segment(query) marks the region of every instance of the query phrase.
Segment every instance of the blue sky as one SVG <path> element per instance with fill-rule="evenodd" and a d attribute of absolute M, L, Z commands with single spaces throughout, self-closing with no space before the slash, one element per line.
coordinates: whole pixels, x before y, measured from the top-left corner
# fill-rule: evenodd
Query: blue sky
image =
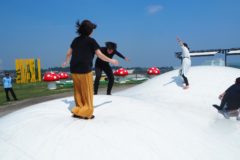
<path fill-rule="evenodd" d="M 223 48 L 233 48 L 240 47 L 240 14 L 239 10 L 240 4 L 240 0 L 203 0 L 199 1 L 187 0 L 84 0 L 1 0 L 0 5 L 0 20 L 1 25 L 0 34 L 0 70 L 15 69 L 15 58 L 40 58 L 42 67 L 47 68 L 53 66 L 61 66 L 65 58 L 65 54 L 71 42 L 76 35 L 75 30 L 75 22 L 78 20 L 89 19 L 98 25 L 92 36 L 97 40 L 100 45 L 104 45 L 104 41 L 113 41 L 118 43 L 118 51 L 122 53 L 131 60 L 128 63 L 120 59 L 120 65 L 126 67 L 133 67 L 140 66 L 144 67 L 157 66 L 176 66 L 180 63 L 174 56 L 174 51 L 181 51 L 176 41 L 176 35 L 187 42 L 192 50 Z M 236 63 L 240 62 L 240 56 L 233 56 L 228 58 L 232 63 Z M 193 64 L 198 64 L 199 59 L 193 58 Z"/>

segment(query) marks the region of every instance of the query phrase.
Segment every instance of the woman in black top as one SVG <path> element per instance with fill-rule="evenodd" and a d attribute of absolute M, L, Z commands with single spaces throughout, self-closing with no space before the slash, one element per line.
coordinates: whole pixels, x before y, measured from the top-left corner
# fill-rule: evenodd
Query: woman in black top
<path fill-rule="evenodd" d="M 112 69 L 108 62 L 104 61 L 99 58 L 97 58 L 95 64 L 95 75 L 96 75 L 94 83 L 94 94 L 96 95 L 98 93 L 98 89 L 99 83 L 101 76 L 103 70 L 107 76 L 108 80 L 108 82 L 107 95 L 111 95 L 112 85 L 113 87 L 114 81 L 114 77 Z M 110 58 L 112 58 L 115 54 L 125 60 L 128 61 L 128 58 L 126 58 L 120 53 L 116 50 L 117 46 L 117 44 L 113 42 L 106 42 L 106 47 L 103 47 L 99 50 L 101 50 L 103 54 Z"/>
<path fill-rule="evenodd" d="M 71 58 L 70 65 L 71 76 L 72 76 L 74 87 L 74 97 L 76 105 L 72 110 L 73 116 L 80 118 L 89 119 L 94 118 L 93 113 L 93 83 L 92 66 L 92 62 L 95 54 L 101 59 L 107 62 L 109 62 L 115 65 L 118 65 L 118 61 L 114 59 L 109 58 L 102 53 L 98 44 L 95 39 L 91 38 L 90 36 L 92 32 L 97 26 L 87 19 L 81 22 L 83 23 L 76 22 L 77 29 L 77 33 L 80 35 L 73 40 L 69 49 L 66 56 L 66 60 L 63 64 L 63 66 L 66 66 Z"/>

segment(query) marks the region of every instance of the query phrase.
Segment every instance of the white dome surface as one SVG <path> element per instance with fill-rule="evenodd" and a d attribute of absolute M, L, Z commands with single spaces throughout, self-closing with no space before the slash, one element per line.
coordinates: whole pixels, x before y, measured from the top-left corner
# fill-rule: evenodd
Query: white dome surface
<path fill-rule="evenodd" d="M 73 97 L 69 97 L 37 104 L 20 110 L 0 118 L 0 160 L 74 160 L 78 159 L 91 160 L 101 159 L 106 160 L 157 160 L 161 159 L 170 160 L 233 160 L 238 159 L 240 146 L 240 122 L 233 118 L 229 120 L 224 119 L 211 105 L 215 103 L 220 103 L 217 96 L 234 83 L 235 79 L 240 76 L 240 70 L 226 67 L 192 67 L 188 76 L 190 87 L 188 90 L 183 90 L 180 86 L 182 82 L 178 75 L 177 70 L 163 74 L 135 87 L 117 93 L 111 96 L 99 95 L 94 97 L 95 114 L 95 119 L 91 120 L 82 120 L 71 117 L 70 108 L 74 106 L 74 101 Z"/>

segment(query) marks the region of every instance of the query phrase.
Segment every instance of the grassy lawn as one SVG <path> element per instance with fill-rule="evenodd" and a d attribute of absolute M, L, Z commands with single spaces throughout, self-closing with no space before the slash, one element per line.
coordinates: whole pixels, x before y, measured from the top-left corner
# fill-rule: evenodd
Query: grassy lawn
<path fill-rule="evenodd" d="M 20 84 L 15 84 L 13 85 L 13 89 L 18 99 L 21 100 L 38 97 L 44 96 L 61 93 L 74 91 L 72 86 L 63 87 L 57 86 L 59 87 L 55 90 L 48 90 L 47 87 L 47 83 L 45 82 L 38 82 L 38 83 Z M 6 99 L 5 92 L 2 86 L 0 86 L 0 107 L 3 105 L 7 104 Z M 129 85 L 142 83 L 144 81 L 128 81 L 128 82 L 123 84 L 115 83 L 114 86 L 117 87 Z M 99 88 L 102 88 L 107 87 L 107 81 L 102 81 L 104 82 L 100 82 Z M 10 93 L 9 94 L 11 101 L 13 99 Z"/>
<path fill-rule="evenodd" d="M 20 84 L 15 84 L 13 85 L 13 89 L 16 95 L 19 100 L 23 100 L 24 99 L 37 97 L 50 95 L 59 93 L 68 92 L 72 91 L 74 89 L 70 88 L 62 88 L 54 90 L 48 90 L 47 87 L 47 83 L 43 82 L 38 82 L 38 83 Z M 6 99 L 5 92 L 2 86 L 0 89 L 0 108 L 1 106 L 2 105 L 7 104 Z M 9 94 L 11 101 L 13 99 L 10 93 Z"/>

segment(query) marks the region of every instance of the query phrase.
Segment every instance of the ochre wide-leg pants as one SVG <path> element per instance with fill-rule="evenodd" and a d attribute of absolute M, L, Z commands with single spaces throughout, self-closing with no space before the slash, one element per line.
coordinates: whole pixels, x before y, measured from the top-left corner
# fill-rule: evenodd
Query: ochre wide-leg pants
<path fill-rule="evenodd" d="M 90 118 L 93 114 L 93 109 L 94 111 L 93 104 L 93 76 L 91 71 L 90 73 L 82 74 L 72 74 L 73 83 L 74 89 L 74 97 L 76 106 L 72 109 L 72 112 L 73 114 L 78 116 Z"/>

